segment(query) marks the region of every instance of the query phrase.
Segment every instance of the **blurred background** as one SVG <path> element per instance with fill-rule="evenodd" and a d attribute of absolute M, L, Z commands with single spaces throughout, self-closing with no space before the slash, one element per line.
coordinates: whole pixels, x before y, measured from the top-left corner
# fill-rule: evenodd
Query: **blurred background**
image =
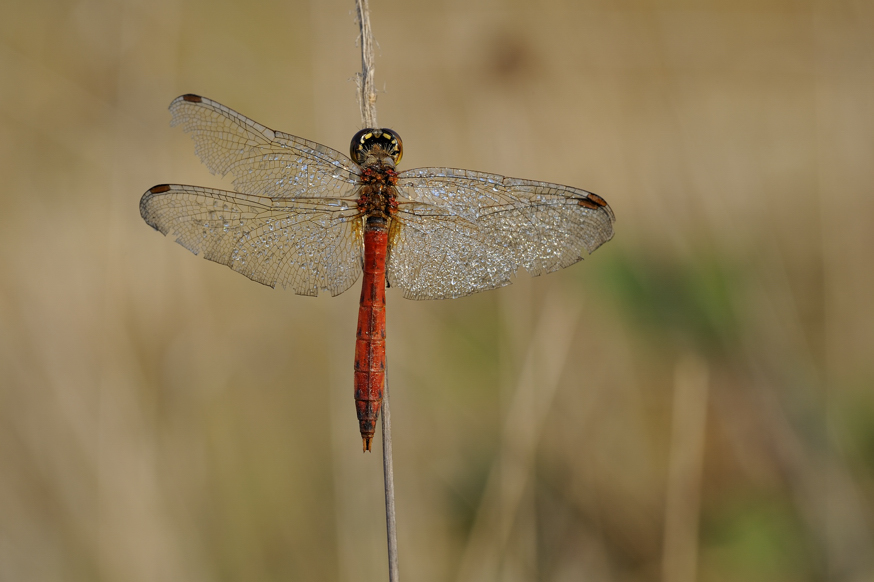
<path fill-rule="evenodd" d="M 585 261 L 563 271 L 459 300 L 414 302 L 388 290 L 388 328 L 401 576 L 416 581 L 874 581 L 874 324 L 874 4 L 859 1 L 717 0 L 546 1 L 371 0 L 380 124 L 398 130 L 406 144 L 403 168 L 447 165 L 573 185 L 601 194 L 617 213 L 616 237 Z M 360 64 L 352 0 L 234 2 L 227 0 L 7 0 L 0 8 L 0 537 L 0 581 L 386 580 L 381 451 L 362 455 L 351 392 L 358 290 L 310 299 L 260 286 L 220 265 L 195 257 L 142 223 L 137 201 L 149 187 L 168 182 L 230 188 L 199 163 L 188 135 L 169 127 L 171 99 L 187 92 L 208 96 L 262 123 L 342 150 L 361 125 L 353 81 Z"/>

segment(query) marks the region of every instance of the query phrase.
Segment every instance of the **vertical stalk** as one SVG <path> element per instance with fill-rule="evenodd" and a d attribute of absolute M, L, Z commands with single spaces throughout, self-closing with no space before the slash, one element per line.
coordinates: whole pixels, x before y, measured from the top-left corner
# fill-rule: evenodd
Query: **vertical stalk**
<path fill-rule="evenodd" d="M 389 398 L 388 374 L 386 369 L 384 384 L 384 392 L 382 410 L 383 463 L 384 473 L 386 517 L 389 578 L 390 582 L 398 582 L 397 538 L 392 454 L 391 425 Z"/>
<path fill-rule="evenodd" d="M 374 86 L 374 74 L 373 39 L 369 17 L 369 8 L 367 0 L 356 0 L 356 7 L 357 17 L 360 29 L 360 46 L 362 54 L 362 71 L 357 75 L 358 97 L 363 124 L 367 127 L 372 128 L 377 126 L 376 107 L 376 92 Z"/>
<path fill-rule="evenodd" d="M 398 582 L 397 538 L 392 453 L 391 422 L 389 400 L 388 367 L 386 362 L 382 409 L 382 428 L 384 480 L 389 581 Z M 357 75 L 358 97 L 362 120 L 366 127 L 377 127 L 376 106 L 376 94 L 374 86 L 373 39 L 369 17 L 369 8 L 367 0 L 356 0 L 356 9 L 360 32 L 360 45 L 362 56 L 362 71 Z"/>

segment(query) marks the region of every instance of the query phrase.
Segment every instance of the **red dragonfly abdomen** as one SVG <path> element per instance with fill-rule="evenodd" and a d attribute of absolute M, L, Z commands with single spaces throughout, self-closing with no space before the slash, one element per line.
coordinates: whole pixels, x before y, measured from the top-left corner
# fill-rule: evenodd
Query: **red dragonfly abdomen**
<path fill-rule="evenodd" d="M 381 408 L 385 370 L 385 290 L 388 231 L 386 220 L 380 217 L 369 217 L 367 222 L 364 234 L 364 254 L 363 279 L 356 336 L 355 365 L 355 401 L 364 450 L 370 450 L 376 422 Z"/>

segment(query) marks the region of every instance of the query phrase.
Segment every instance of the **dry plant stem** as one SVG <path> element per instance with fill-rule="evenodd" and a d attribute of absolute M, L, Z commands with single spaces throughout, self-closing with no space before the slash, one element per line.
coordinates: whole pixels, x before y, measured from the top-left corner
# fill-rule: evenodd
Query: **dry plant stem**
<path fill-rule="evenodd" d="M 390 582 L 398 582 L 397 540 L 393 475 L 391 428 L 391 421 L 389 401 L 389 395 L 388 374 L 386 369 L 384 384 L 384 392 L 382 410 L 383 463 L 384 469 L 384 474 L 387 534 L 389 578 Z"/>
<path fill-rule="evenodd" d="M 357 17 L 360 28 L 360 44 L 362 56 L 362 71 L 357 75 L 358 97 L 362 120 L 366 128 L 377 128 L 376 103 L 376 92 L 374 86 L 374 71 L 373 40 L 369 17 L 369 8 L 367 0 L 356 0 Z"/>
<path fill-rule="evenodd" d="M 382 425 L 384 482 L 386 513 L 386 524 L 389 582 L 398 582 L 397 539 L 392 454 L 391 422 L 389 401 L 388 368 L 386 364 L 382 409 Z M 369 17 L 369 9 L 367 0 L 356 0 L 357 17 L 360 28 L 360 44 L 362 55 L 362 70 L 358 77 L 358 96 L 362 119 L 365 126 L 372 128 L 377 126 L 376 109 L 376 93 L 374 87 L 373 40 Z"/>

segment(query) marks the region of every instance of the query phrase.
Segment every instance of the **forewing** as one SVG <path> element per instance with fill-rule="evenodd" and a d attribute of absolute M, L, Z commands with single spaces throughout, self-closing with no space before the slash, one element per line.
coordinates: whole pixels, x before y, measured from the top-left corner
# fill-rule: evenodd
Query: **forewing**
<path fill-rule="evenodd" d="M 194 94 L 177 97 L 170 105 L 173 126 L 180 125 L 194 140 L 196 153 L 212 173 L 221 175 L 232 174 L 235 189 L 244 193 L 261 196 L 297 198 L 302 197 L 342 197 L 357 184 L 360 170 L 348 157 L 335 150 L 314 142 L 270 129 L 212 100 Z"/>
<path fill-rule="evenodd" d="M 141 215 L 148 224 L 165 235 L 172 234 L 183 247 L 208 259 L 225 265 L 253 280 L 271 287 L 280 286 L 293 289 L 297 294 L 315 296 L 322 288 L 336 295 L 348 289 L 357 279 L 361 270 L 363 224 L 356 207 L 349 207 L 343 200 L 274 198 L 184 185 L 162 185 L 154 187 L 145 193 L 140 202 Z"/>
<path fill-rule="evenodd" d="M 445 168 L 421 168 L 400 173 L 398 183 L 398 211 L 392 229 L 387 272 L 390 285 L 403 289 L 406 297 L 412 299 L 452 298 L 507 285 L 520 268 L 535 276 L 560 269 L 575 263 L 613 237 L 614 214 L 605 201 L 595 194 L 579 189 L 550 183 L 510 178 L 499 175 Z"/>

